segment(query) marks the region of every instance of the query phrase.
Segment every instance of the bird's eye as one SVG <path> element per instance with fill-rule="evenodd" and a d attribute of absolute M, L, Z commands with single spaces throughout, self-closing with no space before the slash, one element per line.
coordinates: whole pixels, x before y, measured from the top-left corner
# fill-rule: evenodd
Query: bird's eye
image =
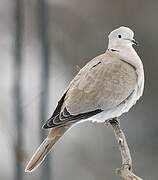
<path fill-rule="evenodd" d="M 123 36 L 119 35 L 118 34 L 118 38 L 121 38 Z"/>

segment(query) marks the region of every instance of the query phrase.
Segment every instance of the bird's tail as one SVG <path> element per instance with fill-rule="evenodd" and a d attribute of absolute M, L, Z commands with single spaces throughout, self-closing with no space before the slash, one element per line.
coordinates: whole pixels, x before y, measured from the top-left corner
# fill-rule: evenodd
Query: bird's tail
<path fill-rule="evenodd" d="M 53 128 L 47 137 L 42 143 L 36 151 L 27 165 L 26 170 L 25 168 L 25 172 L 31 172 L 35 170 L 42 162 L 45 158 L 46 156 L 50 151 L 53 146 L 62 135 L 69 129 L 71 125 L 64 125 L 66 126 L 55 128 Z"/>

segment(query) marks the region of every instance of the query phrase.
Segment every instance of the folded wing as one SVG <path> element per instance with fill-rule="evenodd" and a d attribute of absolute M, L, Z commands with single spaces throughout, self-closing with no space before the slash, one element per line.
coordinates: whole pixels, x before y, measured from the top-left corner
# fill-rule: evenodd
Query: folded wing
<path fill-rule="evenodd" d="M 67 91 L 59 102 L 57 107 L 52 116 L 46 123 L 43 128 L 57 127 L 84 119 L 88 118 L 102 111 L 107 110 L 113 108 L 117 106 L 130 96 L 130 95 L 134 90 L 136 86 L 137 76 L 134 67 L 127 63 L 116 57 L 110 56 L 105 53 L 95 58 L 82 68 L 70 84 Z"/>

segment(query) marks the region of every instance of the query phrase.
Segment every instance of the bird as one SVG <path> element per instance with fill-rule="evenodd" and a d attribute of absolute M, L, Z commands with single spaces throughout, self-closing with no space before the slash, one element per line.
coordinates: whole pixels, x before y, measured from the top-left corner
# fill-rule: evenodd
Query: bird
<path fill-rule="evenodd" d="M 108 37 L 109 41 L 107 50 L 102 54 L 94 58 L 85 65 L 78 73 L 70 83 L 68 87 L 61 98 L 58 102 L 57 106 L 51 117 L 47 120 L 43 126 L 44 129 L 52 128 L 49 134 L 36 151 L 26 167 L 25 172 L 31 172 L 35 170 L 41 163 L 45 158 L 50 151 L 53 146 L 62 135 L 69 129 L 73 126 L 81 122 L 87 121 L 98 122 L 102 123 L 112 119 L 116 119 L 131 108 L 143 94 L 144 84 L 144 73 L 143 64 L 140 58 L 137 53 L 133 47 L 133 44 L 138 45 L 134 38 L 134 33 L 129 27 L 121 26 L 110 33 Z"/>

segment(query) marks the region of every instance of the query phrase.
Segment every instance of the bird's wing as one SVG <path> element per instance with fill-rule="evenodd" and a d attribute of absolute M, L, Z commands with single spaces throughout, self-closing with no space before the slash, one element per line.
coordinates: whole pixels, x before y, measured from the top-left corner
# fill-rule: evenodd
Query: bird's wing
<path fill-rule="evenodd" d="M 109 109 L 114 108 L 124 101 L 125 99 L 129 97 L 136 87 L 137 77 L 134 67 L 122 60 L 115 56 L 110 55 L 105 53 L 95 58 L 91 61 L 84 67 L 82 68 L 70 84 L 68 89 L 63 98 L 59 101 L 58 106 L 60 103 L 60 113 L 52 117 L 48 120 L 44 126 L 44 128 L 63 126 L 63 125 L 78 121 L 82 119 L 88 118 L 104 110 L 108 110 Z"/>

